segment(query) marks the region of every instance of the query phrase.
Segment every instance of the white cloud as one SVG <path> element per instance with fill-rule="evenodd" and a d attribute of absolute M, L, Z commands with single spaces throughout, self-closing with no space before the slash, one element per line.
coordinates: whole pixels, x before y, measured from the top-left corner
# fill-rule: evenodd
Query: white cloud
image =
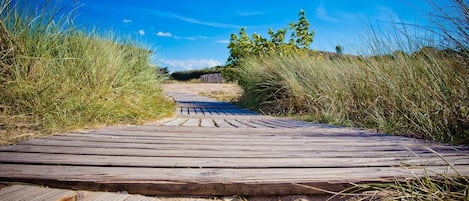
<path fill-rule="evenodd" d="M 327 11 L 323 5 L 320 5 L 320 6 L 316 8 L 316 13 L 315 13 L 318 18 L 325 21 L 332 22 L 338 22 L 339 20 L 328 15 Z"/>
<path fill-rule="evenodd" d="M 224 44 L 228 44 L 231 42 L 228 40 L 218 40 L 215 42 Z"/>
<path fill-rule="evenodd" d="M 165 37 L 177 39 L 177 40 L 182 39 L 194 41 L 194 40 L 203 39 L 208 39 L 208 37 L 204 36 L 191 36 L 183 37 L 175 35 L 171 34 L 173 33 L 167 32 L 162 32 L 160 31 L 155 34 L 160 37 Z"/>
<path fill-rule="evenodd" d="M 238 28 L 241 26 L 236 25 L 220 23 L 212 22 L 207 22 L 191 18 L 178 15 L 174 14 L 172 14 L 171 17 L 178 19 L 182 21 L 188 22 L 190 23 L 203 25 L 212 27 L 221 28 Z"/>
<path fill-rule="evenodd" d="M 163 59 L 162 58 L 161 63 L 174 69 L 175 70 L 189 70 L 215 66 L 220 65 L 222 65 L 222 63 L 216 60 L 212 59 L 197 59 L 179 60 L 175 60 Z"/>
<path fill-rule="evenodd" d="M 123 18 L 122 22 L 127 24 L 128 23 L 132 23 L 132 20 L 130 19 L 126 19 L 128 18 L 124 19 Z"/>
<path fill-rule="evenodd" d="M 138 31 L 139 35 L 143 35 L 141 36 L 145 35 L 145 31 L 142 29 Z"/>
<path fill-rule="evenodd" d="M 162 37 L 172 37 L 172 34 L 169 32 L 163 32 L 159 31 L 156 35 Z"/>

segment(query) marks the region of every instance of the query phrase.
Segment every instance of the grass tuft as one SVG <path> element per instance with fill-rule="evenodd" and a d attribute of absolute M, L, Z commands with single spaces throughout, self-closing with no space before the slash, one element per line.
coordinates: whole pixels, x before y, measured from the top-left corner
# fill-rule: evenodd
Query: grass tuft
<path fill-rule="evenodd" d="M 469 143 L 468 139 L 469 111 L 469 68 L 459 65 L 450 58 L 439 58 L 435 55 L 428 54 L 410 56 L 412 55 L 398 56 L 393 58 L 381 57 L 377 58 L 373 57 L 362 58 L 354 57 L 338 60 L 319 60 L 303 55 L 282 56 L 274 55 L 245 59 L 242 64 L 240 84 L 245 92 L 241 100 L 243 105 L 269 113 L 292 114 L 306 114 L 313 120 L 319 122 L 379 129 L 387 132 L 447 142 Z"/>
<path fill-rule="evenodd" d="M 361 37 L 364 42 L 360 44 L 362 56 L 340 55 L 331 59 L 321 59 L 312 55 L 291 53 L 263 55 L 245 58 L 241 62 L 239 83 L 244 91 L 240 104 L 265 113 L 299 116 L 317 122 L 376 129 L 389 133 L 458 144 L 469 144 L 469 71 L 468 64 L 469 58 L 467 42 L 469 38 L 467 22 L 469 10 L 466 2 L 454 0 L 448 11 L 433 5 L 440 14 L 435 14 L 436 27 L 424 30 L 417 26 L 404 25 L 390 29 L 371 27 L 366 37 Z"/>
<path fill-rule="evenodd" d="M 91 126 L 110 124 L 129 123 L 139 123 L 171 114 L 174 106 L 172 102 L 162 95 L 159 85 L 161 81 L 156 68 L 149 66 L 149 51 L 139 47 L 131 41 L 113 37 L 111 33 L 106 35 L 91 33 L 84 33 L 73 25 L 73 7 L 71 13 L 62 13 L 67 9 L 46 1 L 44 5 L 35 8 L 30 4 L 7 0 L 0 3 L 0 55 L 2 59 L 0 63 L 0 116 L 2 124 L 1 143 L 6 143 L 21 139 L 25 136 L 33 136 L 38 133 L 49 133 Z M 29 135 L 23 133 L 34 133 Z"/>

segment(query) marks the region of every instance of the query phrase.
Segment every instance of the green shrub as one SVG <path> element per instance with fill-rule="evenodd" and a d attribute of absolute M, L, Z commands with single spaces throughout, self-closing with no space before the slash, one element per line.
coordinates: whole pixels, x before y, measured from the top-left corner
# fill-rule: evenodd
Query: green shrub
<path fill-rule="evenodd" d="M 238 81 L 239 77 L 239 70 L 237 68 L 231 67 L 226 67 L 221 70 L 221 74 L 222 74 L 224 80 L 228 82 L 234 82 Z"/>
<path fill-rule="evenodd" d="M 187 81 L 195 79 L 200 79 L 201 75 L 215 73 L 219 73 L 221 72 L 220 67 L 216 67 L 212 68 L 207 68 L 194 70 L 182 71 L 178 71 L 171 74 L 171 78 L 178 81 Z"/>

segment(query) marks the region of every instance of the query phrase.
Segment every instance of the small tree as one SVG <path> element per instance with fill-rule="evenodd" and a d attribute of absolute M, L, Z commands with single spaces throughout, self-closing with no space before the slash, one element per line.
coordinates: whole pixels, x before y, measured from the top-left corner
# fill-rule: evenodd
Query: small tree
<path fill-rule="evenodd" d="M 297 23 L 294 22 L 290 23 L 290 29 L 292 29 L 292 31 L 290 43 L 295 45 L 296 47 L 301 48 L 309 48 L 310 44 L 312 44 L 314 35 L 314 31 L 310 31 L 309 28 L 309 22 L 306 17 L 304 10 L 300 10 L 299 14 L 299 18 Z"/>
<path fill-rule="evenodd" d="M 263 38 L 261 35 L 254 33 L 251 38 L 247 35 L 245 27 L 241 28 L 238 34 L 231 34 L 230 42 L 228 46 L 230 50 L 230 55 L 226 64 L 236 67 L 240 58 L 252 55 L 261 55 L 266 53 L 277 52 L 277 53 L 290 52 L 290 50 L 294 50 L 294 52 L 306 52 L 313 41 L 314 31 L 309 31 L 309 22 L 306 18 L 305 12 L 302 9 L 299 14 L 298 22 L 291 22 L 289 28 L 280 29 L 275 32 L 270 28 L 268 32 L 270 39 Z M 285 40 L 286 34 L 291 30 L 291 38 L 288 44 Z"/>
<path fill-rule="evenodd" d="M 343 54 L 343 47 L 341 45 L 337 45 L 335 48 L 336 52 L 336 54 L 341 55 Z"/>
<path fill-rule="evenodd" d="M 234 34 L 231 34 L 230 42 L 228 46 L 230 50 L 230 55 L 228 59 L 228 64 L 232 64 L 236 65 L 240 57 L 250 55 L 252 52 L 253 47 L 253 43 L 250 39 L 245 30 L 246 28 L 244 27 L 242 28 L 241 28 L 238 35 Z"/>

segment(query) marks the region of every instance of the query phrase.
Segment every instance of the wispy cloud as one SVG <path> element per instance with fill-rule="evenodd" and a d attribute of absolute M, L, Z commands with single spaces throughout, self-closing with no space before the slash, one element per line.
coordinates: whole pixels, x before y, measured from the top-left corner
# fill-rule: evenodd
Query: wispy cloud
<path fill-rule="evenodd" d="M 226 28 L 228 29 L 235 28 L 237 29 L 241 27 L 240 25 L 228 24 L 224 23 L 212 22 L 205 21 L 189 17 L 180 15 L 179 14 L 163 11 L 153 9 L 143 8 L 139 10 L 141 11 L 149 13 L 153 15 L 161 16 L 162 17 L 178 19 L 178 20 L 190 23 L 196 24 L 213 27 L 220 28 Z"/>
<path fill-rule="evenodd" d="M 171 17 L 190 23 L 203 25 L 212 27 L 221 28 L 237 28 L 241 27 L 239 25 L 235 25 L 222 23 L 212 22 L 208 22 L 195 19 L 183 16 L 174 14 L 171 14 Z"/>
<path fill-rule="evenodd" d="M 172 37 L 172 34 L 169 32 L 163 32 L 159 31 L 159 33 L 158 31 L 156 35 L 162 37 Z"/>
<path fill-rule="evenodd" d="M 128 23 L 132 23 L 132 20 L 130 19 L 126 19 L 128 18 L 124 19 L 123 18 L 122 22 L 128 24 Z"/>
<path fill-rule="evenodd" d="M 138 31 L 138 34 L 143 36 L 144 34 L 145 36 L 145 31 L 142 29 Z"/>
<path fill-rule="evenodd" d="M 253 12 L 239 12 L 238 15 L 241 16 L 250 16 L 263 15 L 264 13 L 265 12 L 255 11 Z"/>
<path fill-rule="evenodd" d="M 224 44 L 228 44 L 231 42 L 228 40 L 218 40 L 215 42 Z"/>
<path fill-rule="evenodd" d="M 204 36 L 189 36 L 183 37 L 176 35 L 174 35 L 170 32 L 166 32 L 160 31 L 155 34 L 156 35 L 160 37 L 163 37 L 177 39 L 177 40 L 182 39 L 189 40 L 193 41 L 201 39 L 208 39 L 208 37 Z"/>
<path fill-rule="evenodd" d="M 339 19 L 332 17 L 327 13 L 327 11 L 323 5 L 321 5 L 316 8 L 316 12 L 315 13 L 318 18 L 325 21 L 332 22 L 339 22 Z"/>
<path fill-rule="evenodd" d="M 222 65 L 222 63 L 214 59 L 198 59 L 178 60 L 163 59 L 162 58 L 161 63 L 168 66 L 174 70 L 190 70 L 216 66 L 218 65 Z"/>

